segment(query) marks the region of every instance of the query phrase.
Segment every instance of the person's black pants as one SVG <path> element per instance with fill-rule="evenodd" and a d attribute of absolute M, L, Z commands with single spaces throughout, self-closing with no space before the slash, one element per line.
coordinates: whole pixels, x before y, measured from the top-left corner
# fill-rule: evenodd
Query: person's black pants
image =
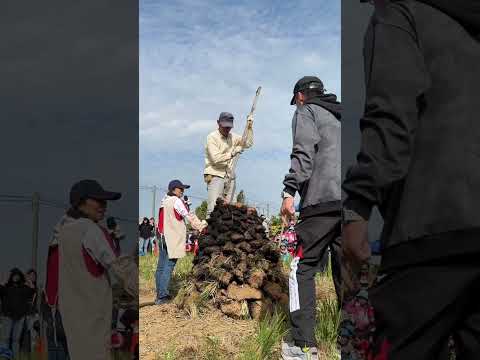
<path fill-rule="evenodd" d="M 480 360 L 480 303 L 479 299 L 480 283 L 480 262 L 477 256 L 457 256 L 392 270 L 369 291 L 371 301 L 375 312 L 377 331 L 376 341 L 378 350 L 382 344 L 388 349 L 385 359 L 392 360 L 446 360 L 450 358 L 448 345 L 449 337 L 453 337 L 455 344 L 456 360 Z"/>
<path fill-rule="evenodd" d="M 337 296 L 339 296 L 341 287 L 341 276 L 340 259 L 341 255 L 340 236 L 341 227 L 340 222 L 340 216 L 312 216 L 301 220 L 295 228 L 298 239 L 298 245 L 302 247 L 303 257 L 292 261 L 290 280 L 290 309 L 291 331 L 292 337 L 296 345 L 300 347 L 316 347 L 316 342 L 314 333 L 316 314 L 315 274 L 321 270 L 322 259 L 329 248 L 331 254 L 333 279 Z"/>

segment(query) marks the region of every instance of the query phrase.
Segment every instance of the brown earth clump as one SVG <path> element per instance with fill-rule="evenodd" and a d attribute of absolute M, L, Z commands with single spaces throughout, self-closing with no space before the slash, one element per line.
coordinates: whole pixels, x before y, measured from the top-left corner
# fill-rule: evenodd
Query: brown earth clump
<path fill-rule="evenodd" d="M 208 221 L 207 234 L 200 237 L 199 242 L 200 251 L 194 260 L 193 275 L 191 281 L 199 293 L 209 292 L 209 303 L 222 311 L 225 315 L 235 318 L 243 318 L 247 317 L 258 318 L 264 313 L 271 312 L 274 303 L 285 305 L 285 298 L 288 302 L 288 289 L 285 276 L 282 272 L 279 253 L 274 244 L 267 238 L 261 219 L 254 208 L 248 208 L 239 204 L 231 205 L 225 204 L 219 200 Z M 188 293 L 184 302 L 189 298 Z"/>

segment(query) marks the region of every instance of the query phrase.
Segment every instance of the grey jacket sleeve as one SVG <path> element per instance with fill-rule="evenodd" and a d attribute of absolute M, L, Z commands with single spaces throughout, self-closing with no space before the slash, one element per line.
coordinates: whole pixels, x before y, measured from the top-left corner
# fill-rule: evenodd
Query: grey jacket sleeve
<path fill-rule="evenodd" d="M 292 121 L 293 145 L 292 151 L 290 156 L 291 160 L 291 164 L 289 172 L 285 177 L 283 183 L 285 187 L 284 191 L 294 196 L 296 192 L 299 192 L 303 184 L 311 178 L 313 170 L 316 147 L 320 140 L 320 135 L 316 126 L 313 112 L 308 105 L 297 108 Z"/>
<path fill-rule="evenodd" d="M 429 87 L 429 77 L 409 19 L 396 6 L 391 5 L 383 15 L 374 17 L 365 38 L 366 102 L 364 115 L 360 122 L 361 134 L 361 148 L 355 165 L 350 168 L 343 183 L 343 190 L 348 194 L 343 207 L 352 210 L 359 214 L 365 219 L 369 218 L 372 207 L 383 203 L 382 195 L 396 182 L 404 179 L 407 174 L 413 150 L 414 136 L 418 123 L 420 98 Z"/>

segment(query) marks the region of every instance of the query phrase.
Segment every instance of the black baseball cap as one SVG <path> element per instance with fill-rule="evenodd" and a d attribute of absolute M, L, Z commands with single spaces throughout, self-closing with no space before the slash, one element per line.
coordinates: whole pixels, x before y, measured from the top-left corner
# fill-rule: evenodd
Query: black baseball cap
<path fill-rule="evenodd" d="M 89 199 L 102 200 L 117 200 L 121 198 L 121 193 L 117 192 L 107 191 L 95 180 L 86 179 L 78 182 L 73 185 L 70 191 L 70 204 L 74 206 L 79 204 L 81 200 Z"/>
<path fill-rule="evenodd" d="M 228 127 L 233 128 L 234 124 L 233 126 L 234 117 L 231 113 L 227 112 L 221 112 L 219 116 L 218 123 L 223 127 Z"/>
<path fill-rule="evenodd" d="M 305 76 L 298 80 L 294 87 L 293 94 L 294 94 L 291 100 L 290 105 L 294 105 L 295 103 L 295 95 L 300 91 L 317 88 L 321 89 L 323 92 L 324 88 L 323 82 L 317 77 L 315 76 Z"/>
<path fill-rule="evenodd" d="M 168 186 L 168 190 L 171 191 L 175 189 L 175 188 L 186 189 L 190 188 L 190 185 L 183 184 L 180 180 L 176 179 L 171 181 L 170 182 Z"/>

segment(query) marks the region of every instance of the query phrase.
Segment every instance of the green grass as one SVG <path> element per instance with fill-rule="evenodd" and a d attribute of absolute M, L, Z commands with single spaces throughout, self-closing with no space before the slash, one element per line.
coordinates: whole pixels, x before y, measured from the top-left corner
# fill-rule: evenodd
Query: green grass
<path fill-rule="evenodd" d="M 278 310 L 258 321 L 255 333 L 244 339 L 240 346 L 240 355 L 228 359 L 253 360 L 263 360 L 278 359 L 281 341 L 287 334 L 289 325 L 286 314 Z M 335 298 L 327 298 L 317 302 L 317 324 L 315 330 L 315 334 L 321 353 L 320 360 L 335 360 L 339 359 L 338 351 L 336 345 L 337 333 L 340 317 Z M 189 287 L 188 279 L 193 267 L 193 256 L 189 254 L 184 258 L 180 259 L 177 263 L 174 270 L 171 283 L 172 295 L 178 294 L 180 298 L 183 291 L 188 291 Z M 195 352 L 195 358 L 203 360 L 222 360 L 227 358 L 222 353 L 221 340 L 215 337 L 205 337 L 204 341 Z M 140 276 L 150 286 L 155 287 L 155 274 L 158 258 L 152 255 L 147 255 L 140 258 Z M 216 289 L 208 287 L 203 291 L 193 309 L 185 309 L 192 312 L 193 317 L 202 316 L 202 304 L 215 296 Z M 332 272 L 330 262 L 325 273 L 316 274 L 316 286 L 332 286 Z M 157 355 L 156 360 L 174 360 L 184 358 L 184 354 L 179 353 L 178 349 L 172 348 L 162 354 Z M 283 265 L 288 268 L 288 263 Z"/>
<path fill-rule="evenodd" d="M 48 360 L 48 354 L 36 354 L 20 353 L 19 355 L 15 357 L 15 360 Z M 129 353 L 115 353 L 111 356 L 113 360 L 131 360 L 133 356 Z"/>
<path fill-rule="evenodd" d="M 336 359 L 330 355 L 338 354 L 337 345 L 337 335 L 341 317 L 340 311 L 338 309 L 337 301 L 333 299 L 326 299 L 317 303 L 317 318 L 315 330 L 315 335 L 317 342 L 324 351 L 329 354 L 328 358 Z"/>
<path fill-rule="evenodd" d="M 220 344 L 220 340 L 218 337 L 212 336 L 207 336 L 204 341 L 203 348 L 201 352 L 204 355 L 200 358 L 203 360 L 220 360 L 223 358 Z"/>
<path fill-rule="evenodd" d="M 153 255 L 150 254 L 140 257 L 139 264 L 139 275 L 141 279 L 145 282 L 148 288 L 153 289 L 155 288 L 155 274 L 157 267 L 158 259 L 159 258 Z M 173 272 L 171 282 L 171 287 L 176 293 L 180 287 L 182 282 L 186 279 L 191 272 L 193 267 L 193 255 L 188 253 L 185 257 L 178 260 Z"/>
<path fill-rule="evenodd" d="M 156 354 L 156 360 L 175 360 L 179 357 L 176 349 L 172 347 L 163 354 L 161 355 Z"/>
<path fill-rule="evenodd" d="M 287 328 L 286 317 L 284 313 L 276 310 L 270 317 L 268 315 L 259 321 L 257 326 L 257 330 L 255 334 L 247 338 L 241 347 L 240 360 L 261 360 L 274 359 L 278 358 L 280 345 L 282 338 L 287 334 Z"/>

